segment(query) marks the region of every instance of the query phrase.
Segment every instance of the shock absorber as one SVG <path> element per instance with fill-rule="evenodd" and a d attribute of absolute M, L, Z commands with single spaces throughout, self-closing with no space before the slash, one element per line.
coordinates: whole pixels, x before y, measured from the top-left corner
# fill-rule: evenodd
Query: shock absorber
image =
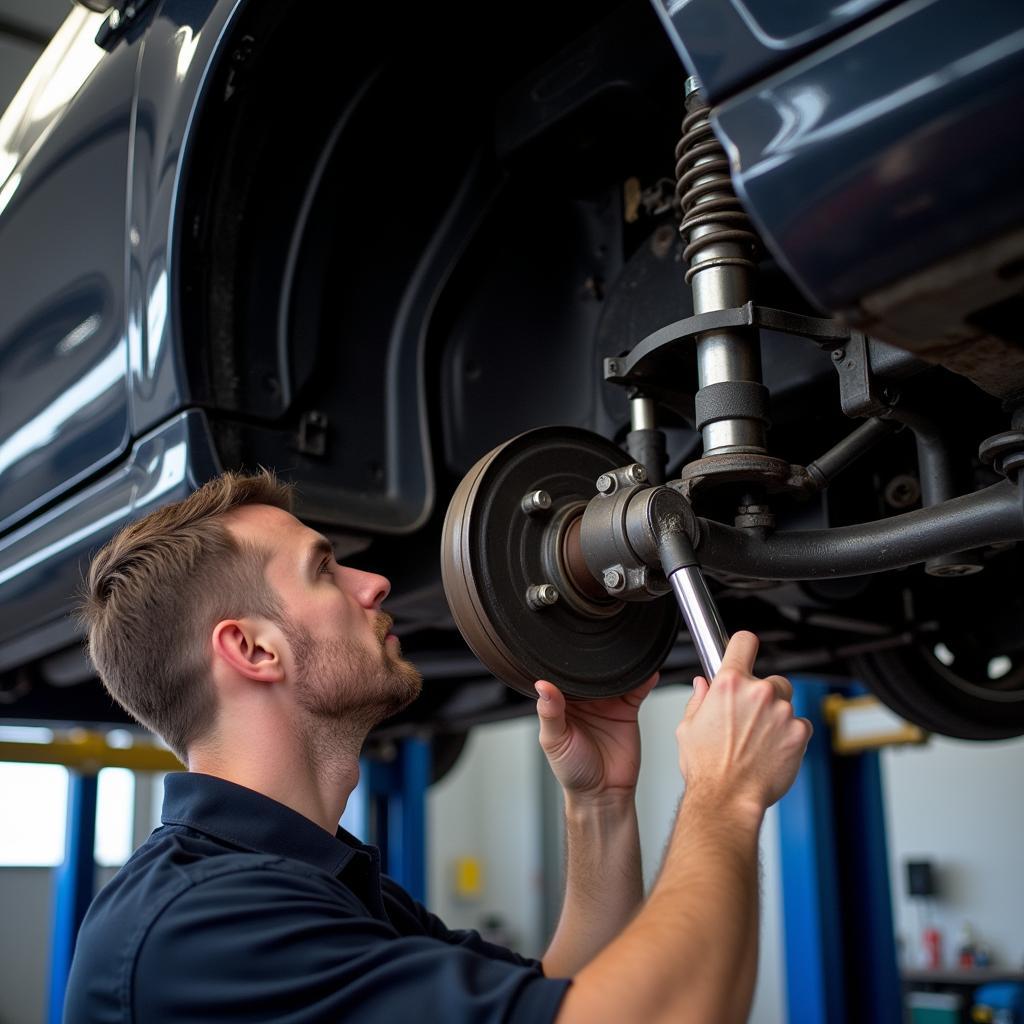
<path fill-rule="evenodd" d="M 692 290 L 694 314 L 742 306 L 753 298 L 752 282 L 760 241 L 732 186 L 727 157 L 709 122 L 709 108 L 701 94 L 698 81 L 691 77 L 686 82 L 686 113 L 676 151 L 677 192 L 683 216 L 679 230 L 685 243 L 684 256 L 690 265 L 685 277 Z M 765 453 L 768 418 L 768 394 L 761 381 L 760 343 L 756 330 L 730 328 L 706 332 L 697 338 L 698 391 L 696 397 L 696 421 L 702 436 L 704 456 Z"/>

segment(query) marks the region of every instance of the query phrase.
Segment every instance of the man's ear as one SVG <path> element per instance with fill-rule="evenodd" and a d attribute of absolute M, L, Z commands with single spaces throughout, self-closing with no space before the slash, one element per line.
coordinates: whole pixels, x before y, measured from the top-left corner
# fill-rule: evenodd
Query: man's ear
<path fill-rule="evenodd" d="M 220 621 L 214 628 L 212 638 L 214 658 L 219 659 L 240 674 L 255 681 L 270 683 L 279 682 L 284 678 L 284 669 L 280 655 L 281 646 L 277 632 L 266 621 L 247 618 Z"/>

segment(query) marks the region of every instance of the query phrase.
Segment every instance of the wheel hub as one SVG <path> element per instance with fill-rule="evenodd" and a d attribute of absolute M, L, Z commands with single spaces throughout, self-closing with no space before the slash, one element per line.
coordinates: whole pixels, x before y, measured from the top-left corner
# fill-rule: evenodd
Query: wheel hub
<path fill-rule="evenodd" d="M 584 699 L 620 695 L 636 687 L 662 664 L 679 631 L 678 611 L 670 597 L 642 603 L 617 601 L 588 571 L 579 547 L 580 518 L 600 476 L 623 464 L 624 452 L 601 436 L 574 428 L 556 427 L 530 431 L 499 446 L 479 460 L 455 491 L 444 523 L 441 556 L 443 585 L 455 622 L 470 647 L 488 670 L 512 688 L 533 697 L 536 679 L 550 679 L 571 698 Z"/>

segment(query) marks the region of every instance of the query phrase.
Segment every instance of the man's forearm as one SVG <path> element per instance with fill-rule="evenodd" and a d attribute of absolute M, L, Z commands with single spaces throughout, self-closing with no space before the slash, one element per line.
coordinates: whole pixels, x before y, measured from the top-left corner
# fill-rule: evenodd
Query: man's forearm
<path fill-rule="evenodd" d="M 688 796 L 684 801 L 661 875 L 644 907 L 627 928 L 579 973 L 564 1002 L 560 1022 L 637 1020 L 686 1022 L 701 1021 L 742 1022 L 748 1013 L 757 953 L 751 954 L 758 927 L 757 837 L 761 819 L 753 809 L 720 807 Z"/>
<path fill-rule="evenodd" d="M 643 894 L 639 837 L 634 798 L 630 796 L 580 803 L 566 797 L 566 889 L 559 923 L 543 962 L 545 973 L 552 977 L 569 977 L 579 971 L 622 931 L 638 910 Z"/>

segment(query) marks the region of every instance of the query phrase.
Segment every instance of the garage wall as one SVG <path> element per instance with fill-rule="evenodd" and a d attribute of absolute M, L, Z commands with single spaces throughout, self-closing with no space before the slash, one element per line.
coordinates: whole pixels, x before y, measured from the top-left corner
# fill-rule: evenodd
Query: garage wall
<path fill-rule="evenodd" d="M 428 907 L 452 928 L 480 928 L 484 918 L 497 913 L 508 928 L 510 944 L 523 955 L 538 957 L 545 946 L 542 903 L 543 883 L 541 820 L 538 809 L 541 764 L 536 756 L 536 728 L 532 720 L 522 719 L 478 727 L 471 732 L 462 755 L 451 772 L 428 792 Z M 470 857 L 481 865 L 481 891 L 478 898 L 459 897 L 455 884 L 456 861 Z"/>
<path fill-rule="evenodd" d="M 3 925 L 0 929 L 0 1024 L 26 1024 L 45 1020 L 50 942 L 50 925 L 53 902 L 53 871 L 44 868 L 0 867 L 0 904 L 3 908 Z"/>
<path fill-rule="evenodd" d="M 0 905 L 3 917 L 0 927 L 0 1024 L 37 1024 L 47 1019 L 49 972 L 54 885 L 54 873 L 51 869 L 31 867 L 1 867 L 0 872 Z M 106 868 L 99 871 L 97 884 L 100 888 L 115 875 L 116 869 Z"/>
<path fill-rule="evenodd" d="M 904 861 L 932 859 L 937 869 L 940 894 L 932 909 L 933 919 L 944 935 L 947 962 L 952 963 L 957 932 L 965 919 L 992 946 L 998 965 L 1024 968 L 1024 883 L 1021 866 L 1024 853 L 1024 807 L 1019 788 L 1024 777 L 1024 739 L 983 744 L 933 737 L 927 746 L 883 751 L 882 760 L 887 798 L 887 823 L 896 931 L 903 938 L 906 962 L 916 964 L 920 949 L 921 903 L 906 896 Z"/>

